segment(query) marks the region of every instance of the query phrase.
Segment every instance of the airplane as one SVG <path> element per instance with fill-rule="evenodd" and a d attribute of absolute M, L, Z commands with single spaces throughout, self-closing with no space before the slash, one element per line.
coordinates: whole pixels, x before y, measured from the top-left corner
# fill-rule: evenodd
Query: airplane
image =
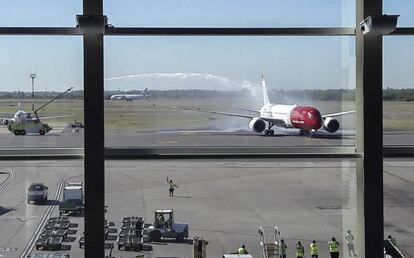
<path fill-rule="evenodd" d="M 273 126 L 289 129 L 299 129 L 299 135 L 309 135 L 310 138 L 315 138 L 317 130 L 322 129 L 330 133 L 334 133 L 339 129 L 340 125 L 339 121 L 334 118 L 340 116 L 356 112 L 354 111 L 350 111 L 321 115 L 321 112 L 317 108 L 310 106 L 303 106 L 295 104 L 288 105 L 271 103 L 269 97 L 264 74 L 261 77 L 261 82 L 263 94 L 263 105 L 259 110 L 242 108 L 239 109 L 255 113 L 258 115 L 253 115 L 233 113 L 209 110 L 182 108 L 170 106 L 175 109 L 189 110 L 199 112 L 200 112 L 245 118 L 250 120 L 249 127 L 255 134 L 274 135 Z"/>
<path fill-rule="evenodd" d="M 28 133 L 37 133 L 40 135 L 44 135 L 53 129 L 48 124 L 42 123 L 40 119 L 51 119 L 69 117 L 74 115 L 49 116 L 40 117 L 37 112 L 42 109 L 47 105 L 68 92 L 72 90 L 73 87 L 71 87 L 51 100 L 50 100 L 39 108 L 29 113 L 23 110 L 21 106 L 20 96 L 20 92 L 18 92 L 18 110 L 14 113 L 2 113 L 7 114 L 12 117 L 1 118 L 1 123 L 7 127 L 9 131 L 16 135 L 25 135 Z"/>
<path fill-rule="evenodd" d="M 146 88 L 139 94 L 120 94 L 112 95 L 110 98 L 110 100 L 122 100 L 131 101 L 145 98 L 151 96 L 147 94 L 148 88 Z"/>

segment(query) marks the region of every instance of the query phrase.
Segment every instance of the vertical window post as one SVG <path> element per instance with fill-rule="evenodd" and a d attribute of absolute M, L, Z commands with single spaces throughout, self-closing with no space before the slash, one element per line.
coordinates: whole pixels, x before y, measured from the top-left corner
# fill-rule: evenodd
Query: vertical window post
<path fill-rule="evenodd" d="M 383 145 L 383 111 L 382 88 L 382 35 L 374 33 L 363 34 L 359 27 L 359 22 L 369 16 L 378 15 L 382 15 L 382 0 L 366 0 L 360 1 L 356 0 L 356 15 L 357 19 L 356 44 L 357 75 L 356 96 L 357 124 L 357 152 L 364 154 L 363 159 L 357 160 L 358 216 L 358 257 L 383 257 L 383 240 L 384 236 L 383 215 L 383 157 L 382 153 Z"/>
<path fill-rule="evenodd" d="M 104 173 L 104 86 L 103 35 L 105 31 L 106 17 L 103 17 L 102 0 L 84 0 L 84 15 L 77 15 L 78 26 L 83 34 L 84 56 L 84 117 L 85 121 L 84 142 L 85 194 L 85 257 L 105 257 L 104 240 L 104 188 L 105 186 Z"/>

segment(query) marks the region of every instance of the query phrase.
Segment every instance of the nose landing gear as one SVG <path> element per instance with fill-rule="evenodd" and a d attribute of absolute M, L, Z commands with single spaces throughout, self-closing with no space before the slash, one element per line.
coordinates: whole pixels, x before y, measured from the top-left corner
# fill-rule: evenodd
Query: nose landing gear
<path fill-rule="evenodd" d="M 302 136 L 309 136 L 309 138 L 314 139 L 312 138 L 316 138 L 316 133 L 317 131 L 313 129 L 311 131 L 303 130 L 305 129 L 300 129 L 299 131 L 299 135 Z"/>

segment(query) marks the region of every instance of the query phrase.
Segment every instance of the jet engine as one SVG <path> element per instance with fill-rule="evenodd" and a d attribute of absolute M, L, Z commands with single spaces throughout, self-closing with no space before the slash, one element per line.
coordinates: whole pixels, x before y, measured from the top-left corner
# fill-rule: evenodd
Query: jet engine
<path fill-rule="evenodd" d="M 340 125 L 339 121 L 331 117 L 328 117 L 324 120 L 323 124 L 323 128 L 328 132 L 333 133 L 337 131 L 339 129 Z"/>
<path fill-rule="evenodd" d="M 8 126 L 6 125 L 10 124 L 10 121 L 7 119 L 3 119 L 2 122 L 2 124 Z"/>
<path fill-rule="evenodd" d="M 266 122 L 260 118 L 258 117 L 254 117 L 249 123 L 249 128 L 255 133 L 259 133 L 263 132 L 266 128 Z"/>

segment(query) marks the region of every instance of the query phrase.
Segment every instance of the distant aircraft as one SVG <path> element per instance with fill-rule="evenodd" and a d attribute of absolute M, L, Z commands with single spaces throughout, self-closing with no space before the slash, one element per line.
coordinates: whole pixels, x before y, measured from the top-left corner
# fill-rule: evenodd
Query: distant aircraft
<path fill-rule="evenodd" d="M 16 135 L 25 135 L 28 133 L 37 133 L 43 135 L 54 129 L 47 124 L 42 123 L 40 119 L 44 120 L 49 119 L 61 118 L 73 116 L 74 115 L 49 116 L 42 117 L 38 116 L 37 112 L 42 109 L 47 105 L 68 92 L 73 89 L 72 87 L 67 90 L 61 94 L 52 99 L 40 107 L 30 113 L 27 112 L 22 109 L 20 99 L 20 92 L 18 92 L 18 110 L 14 113 L 2 113 L 10 116 L 5 118 L 0 118 L 2 124 L 6 126 L 10 132 Z"/>
<path fill-rule="evenodd" d="M 148 88 L 146 88 L 139 94 L 119 94 L 113 95 L 109 98 L 112 100 L 122 100 L 131 101 L 145 98 L 151 96 L 147 94 Z"/>
<path fill-rule="evenodd" d="M 256 134 L 274 135 L 273 126 L 290 129 L 299 129 L 299 135 L 309 135 L 310 138 L 314 138 L 317 131 L 322 128 L 330 133 L 334 133 L 339 129 L 340 125 L 339 121 L 334 118 L 335 117 L 356 112 L 354 111 L 350 111 L 321 115 L 320 111 L 314 107 L 308 106 L 276 104 L 270 103 L 269 97 L 265 80 L 264 75 L 261 76 L 261 81 L 263 93 L 263 100 L 264 104 L 259 110 L 242 108 L 240 109 L 258 114 L 256 115 L 252 115 L 232 113 L 209 110 L 181 108 L 173 106 L 170 107 L 177 109 L 181 109 L 216 114 L 239 117 L 250 119 L 249 128 Z"/>

